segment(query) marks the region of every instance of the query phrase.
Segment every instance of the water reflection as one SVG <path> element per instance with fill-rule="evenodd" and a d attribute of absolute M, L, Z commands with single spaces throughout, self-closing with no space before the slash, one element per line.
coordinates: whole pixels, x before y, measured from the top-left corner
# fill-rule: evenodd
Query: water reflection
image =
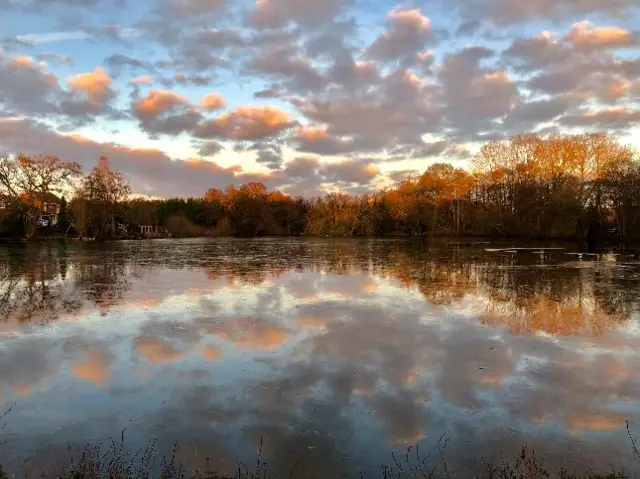
<path fill-rule="evenodd" d="M 461 472 L 482 469 L 482 460 L 516 453 L 525 441 L 547 455 L 551 465 L 605 468 L 611 463 L 634 469 L 624 421 L 640 421 L 640 331 L 638 327 L 640 267 L 628 254 L 580 261 L 560 250 L 541 254 L 527 251 L 507 255 L 477 247 L 414 244 L 396 241 L 219 240 L 201 241 L 28 246 L 0 249 L 0 403 L 19 403 L 8 424 L 12 435 L 0 458 L 14 465 L 34 450 L 57 451 L 71 442 L 97 441 L 126 428 L 134 445 L 156 436 L 162 448 L 180 439 L 180 456 L 188 465 L 202 467 L 208 454 L 222 474 L 233 471 L 236 459 L 250 460 L 260 446 L 273 470 L 288 473 L 293 465 L 318 477 L 351 474 L 373 475 L 390 451 L 419 441 L 427 449 L 447 433 L 449 459 Z"/>

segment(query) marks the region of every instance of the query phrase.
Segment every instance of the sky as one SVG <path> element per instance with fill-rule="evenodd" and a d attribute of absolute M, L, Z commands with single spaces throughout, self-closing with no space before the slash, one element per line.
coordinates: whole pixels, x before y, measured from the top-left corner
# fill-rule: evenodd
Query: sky
<path fill-rule="evenodd" d="M 45 153 L 78 162 L 88 173 L 102 154 L 108 157 L 112 168 L 123 173 L 137 194 L 158 197 L 203 195 L 208 188 L 257 181 L 290 194 L 311 197 L 334 191 L 360 193 L 390 186 L 410 173 L 419 173 L 435 162 L 446 162 L 466 169 L 482 143 L 524 133 L 550 134 L 607 131 L 632 146 L 640 147 L 640 2 L 634 0 L 417 0 L 411 3 L 377 0 L 0 0 L 0 153 Z"/>

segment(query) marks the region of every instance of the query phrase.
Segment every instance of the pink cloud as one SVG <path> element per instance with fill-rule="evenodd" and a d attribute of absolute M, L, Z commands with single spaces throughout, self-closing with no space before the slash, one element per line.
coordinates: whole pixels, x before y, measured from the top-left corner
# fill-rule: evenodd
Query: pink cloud
<path fill-rule="evenodd" d="M 184 96 L 171 91 L 161 90 L 151 90 L 147 96 L 137 101 L 134 106 L 135 113 L 141 118 L 151 118 L 156 117 L 170 110 L 179 105 L 188 105 L 188 100 Z"/>
<path fill-rule="evenodd" d="M 223 108 L 226 104 L 224 97 L 219 93 L 213 93 L 206 94 L 202 99 L 201 102 L 202 107 L 208 110 L 217 110 Z"/>
<path fill-rule="evenodd" d="M 327 0 L 319 1 L 297 0 L 256 0 L 255 4 L 248 17 L 249 24 L 255 27 L 262 28 L 277 28 L 285 26 L 288 22 L 295 22 L 303 25 L 312 26 L 327 22 L 334 18 L 343 8 L 352 2 L 344 0 Z"/>
<path fill-rule="evenodd" d="M 401 7 L 396 7 L 389 12 L 387 19 L 387 28 L 374 42 L 369 48 L 369 54 L 373 57 L 382 60 L 390 60 L 405 56 L 412 55 L 423 49 L 432 36 L 431 22 L 427 17 L 423 15 L 419 9 L 404 9 Z"/>
<path fill-rule="evenodd" d="M 250 106 L 241 106 L 231 112 L 227 112 L 214 119 L 206 121 L 199 125 L 196 135 L 203 138 L 225 138 L 239 140 L 255 140 L 277 135 L 293 126 L 295 122 L 290 115 L 277 107 L 269 106 L 258 107 Z"/>
<path fill-rule="evenodd" d="M 94 71 L 86 73 L 82 73 L 68 78 L 67 82 L 72 89 L 84 92 L 87 96 L 89 103 L 96 104 L 101 104 L 106 102 L 112 97 L 114 93 L 111 88 L 112 80 L 106 71 L 98 66 Z"/>
<path fill-rule="evenodd" d="M 585 21 L 574 24 L 566 39 L 579 49 L 595 49 L 616 48 L 629 47 L 638 44 L 638 39 L 629 31 L 616 26 L 597 27 L 592 23 L 588 21 Z"/>
<path fill-rule="evenodd" d="M 151 76 L 147 75 L 142 75 L 144 76 L 139 76 L 131 80 L 130 83 L 138 85 L 142 85 L 149 84 L 153 83 L 153 80 Z"/>

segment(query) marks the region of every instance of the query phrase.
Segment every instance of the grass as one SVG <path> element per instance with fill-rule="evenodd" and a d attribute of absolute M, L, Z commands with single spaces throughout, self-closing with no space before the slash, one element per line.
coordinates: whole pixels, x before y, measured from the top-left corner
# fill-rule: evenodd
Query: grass
<path fill-rule="evenodd" d="M 124 434 L 119 442 L 111 440 L 104 444 L 83 446 L 74 453 L 70 450 L 68 462 L 60 468 L 33 474 L 33 467 L 25 464 L 22 474 L 25 479 L 29 479 L 34 477 L 64 479 L 146 479 L 150 478 L 167 479 L 291 479 L 308 476 L 319 471 L 298 471 L 294 468 L 286 475 L 272 475 L 259 452 L 254 465 L 237 464 L 235 472 L 231 475 L 221 475 L 207 467 L 203 470 L 188 471 L 177 459 L 178 445 L 174 447 L 172 454 L 164 457 L 159 464 L 155 464 L 155 440 L 133 454 L 125 447 Z M 484 467 L 475 477 L 479 479 L 528 479 L 547 478 L 570 479 L 586 478 L 599 479 L 619 479 L 633 477 L 623 471 L 612 471 L 605 475 L 587 472 L 581 473 L 561 469 L 553 471 L 549 470 L 543 458 L 525 446 L 517 457 L 504 460 L 497 464 L 485 462 Z M 442 444 L 434 457 L 423 457 L 418 446 L 408 448 L 402 458 L 392 454 L 390 464 L 382 465 L 379 473 L 375 477 L 386 479 L 428 479 L 462 477 L 468 477 L 451 468 L 444 456 L 446 444 Z M 0 464 L 0 479 L 10 478 Z"/>

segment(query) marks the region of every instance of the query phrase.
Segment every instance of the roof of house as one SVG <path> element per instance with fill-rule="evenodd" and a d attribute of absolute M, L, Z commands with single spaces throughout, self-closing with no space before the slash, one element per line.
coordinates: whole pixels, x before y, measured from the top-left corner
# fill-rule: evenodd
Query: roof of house
<path fill-rule="evenodd" d="M 58 203 L 58 205 L 61 201 L 61 199 L 54 194 L 49 192 L 44 195 L 43 196 L 43 201 L 47 203 Z"/>

